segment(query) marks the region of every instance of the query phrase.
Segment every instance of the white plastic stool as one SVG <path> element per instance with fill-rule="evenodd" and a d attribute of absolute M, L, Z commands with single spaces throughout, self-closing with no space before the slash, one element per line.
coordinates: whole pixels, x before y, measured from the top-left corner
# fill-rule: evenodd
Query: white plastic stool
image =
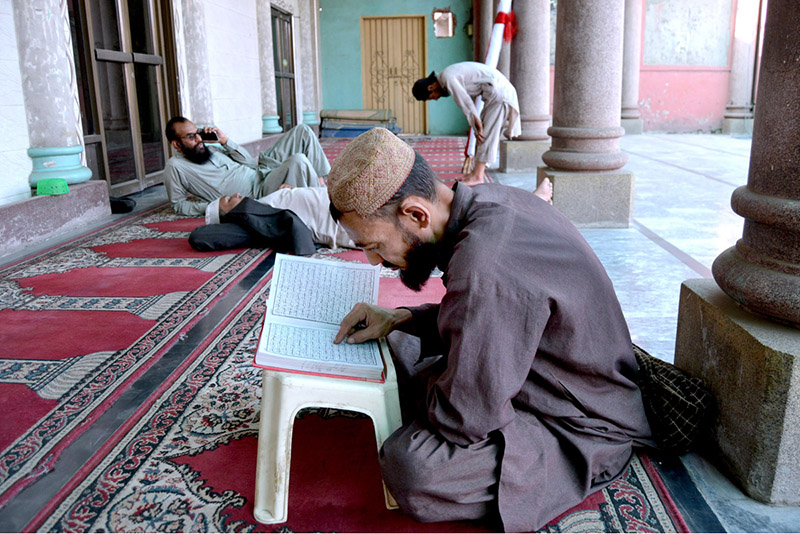
<path fill-rule="evenodd" d="M 288 495 L 293 424 L 297 413 L 306 407 L 325 407 L 349 410 L 367 414 L 373 421 L 378 449 L 389 435 L 402 425 L 396 375 L 385 339 L 380 342 L 386 368 L 386 381 L 381 383 L 268 370 L 263 371 L 261 420 L 259 430 L 255 493 L 254 516 L 261 523 L 268 524 L 286 522 L 288 514 Z M 397 508 L 397 504 L 384 485 L 386 506 L 390 509 Z"/>

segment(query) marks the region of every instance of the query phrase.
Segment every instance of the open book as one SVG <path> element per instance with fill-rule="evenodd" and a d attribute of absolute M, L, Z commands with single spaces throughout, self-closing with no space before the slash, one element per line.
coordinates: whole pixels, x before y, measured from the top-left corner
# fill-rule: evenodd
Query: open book
<path fill-rule="evenodd" d="M 384 381 L 384 364 L 377 340 L 359 344 L 334 344 L 333 340 L 343 318 L 357 302 L 377 303 L 380 271 L 378 266 L 276 254 L 276 258 L 264 322 L 255 358 L 255 365 L 264 368 L 376 381 Z"/>

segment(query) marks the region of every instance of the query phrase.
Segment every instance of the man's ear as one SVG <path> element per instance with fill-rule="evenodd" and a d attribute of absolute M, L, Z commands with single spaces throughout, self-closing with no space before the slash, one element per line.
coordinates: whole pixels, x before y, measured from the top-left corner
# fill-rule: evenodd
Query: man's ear
<path fill-rule="evenodd" d="M 170 143 L 174 150 L 178 152 L 182 152 L 180 146 L 179 142 L 176 140 L 174 140 L 170 142 Z"/>
<path fill-rule="evenodd" d="M 401 203 L 399 214 L 401 218 L 405 218 L 408 224 L 415 226 L 421 229 L 429 227 L 431 223 L 431 213 L 430 208 L 417 197 L 408 197 Z"/>

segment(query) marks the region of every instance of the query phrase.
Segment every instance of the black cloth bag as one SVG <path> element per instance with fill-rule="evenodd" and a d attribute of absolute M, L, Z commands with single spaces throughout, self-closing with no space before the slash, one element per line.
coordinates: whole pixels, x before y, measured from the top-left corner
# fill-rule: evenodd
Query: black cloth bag
<path fill-rule="evenodd" d="M 639 367 L 636 381 L 641 392 L 646 415 L 650 424 L 654 439 L 661 450 L 678 454 L 683 454 L 691 450 L 704 430 L 707 430 L 714 406 L 714 397 L 701 380 L 691 376 L 669 363 L 654 357 L 634 344 L 633 348 Z"/>

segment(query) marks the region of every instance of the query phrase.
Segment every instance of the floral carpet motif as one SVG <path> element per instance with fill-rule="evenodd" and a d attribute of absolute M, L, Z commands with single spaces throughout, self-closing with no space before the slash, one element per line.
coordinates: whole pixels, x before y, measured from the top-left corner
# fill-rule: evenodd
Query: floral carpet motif
<path fill-rule="evenodd" d="M 208 343 L 191 354 L 187 361 L 191 362 L 149 399 L 135 415 L 136 423 L 114 438 L 113 443 L 86 470 L 78 474 L 49 506 L 45 507 L 26 530 L 52 531 L 199 532 L 298 532 L 321 531 L 362 532 L 465 532 L 488 531 L 488 526 L 466 522 L 419 524 L 397 511 L 385 509 L 371 419 L 355 414 L 328 409 L 302 411 L 294 430 L 287 524 L 259 525 L 252 516 L 262 375 L 252 364 L 269 290 L 269 274 L 239 303 L 227 320 L 211 333 Z M 672 532 L 688 530 L 647 455 L 636 456 L 623 477 L 544 527 L 545 532 Z M 396 288 L 397 278 L 385 277 L 380 281 L 384 304 L 413 303 L 412 299 L 432 299 L 443 291 L 440 280 L 431 280 L 421 296 Z M 361 252 L 320 250 L 319 256 L 349 261 L 364 261 Z"/>
<path fill-rule="evenodd" d="M 59 453 L 111 404 L 131 381 L 144 372 L 232 286 L 268 255 L 268 251 L 240 250 L 219 254 L 197 253 L 188 246 L 187 236 L 202 220 L 176 216 L 169 207 L 161 207 L 127 219 L 6 267 L 0 270 L 0 407 L 0 505 L 57 464 Z"/>

